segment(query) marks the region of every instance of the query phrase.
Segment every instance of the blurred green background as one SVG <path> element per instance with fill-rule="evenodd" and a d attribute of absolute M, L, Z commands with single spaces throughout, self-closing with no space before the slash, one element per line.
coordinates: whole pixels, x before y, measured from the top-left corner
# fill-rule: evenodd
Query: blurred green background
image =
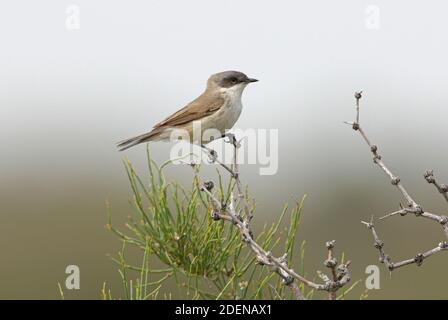
<path fill-rule="evenodd" d="M 80 30 L 68 30 L 65 25 L 67 3 L 47 0 L 37 2 L 20 0 L 0 4 L 0 69 L 0 239 L 2 258 L 0 269 L 0 298 L 46 299 L 59 298 L 57 283 L 65 281 L 65 266 L 75 264 L 81 269 L 81 290 L 66 293 L 66 298 L 99 298 L 102 284 L 106 280 L 114 293 L 121 294 L 119 273 L 107 254 L 115 254 L 121 248 L 118 239 L 103 227 L 107 222 L 105 201 L 110 201 L 115 226 L 121 226 L 131 211 L 127 200 L 131 194 L 121 159 L 127 155 L 140 170 L 145 169 L 145 148 L 141 146 L 122 154 L 116 151 L 115 142 L 149 129 L 156 122 L 185 104 L 201 92 L 209 74 L 228 69 L 240 70 L 261 81 L 247 89 L 244 95 L 244 109 L 237 126 L 241 128 L 279 128 L 279 172 L 272 176 L 259 176 L 257 164 L 241 166 L 243 181 L 250 186 L 252 196 L 257 200 L 256 232 L 266 222 L 276 221 L 284 203 L 308 193 L 298 241 L 306 240 L 306 267 L 309 273 L 323 268 L 324 242 L 336 238 L 338 252 L 343 251 L 352 262 L 353 280 L 365 278 L 365 266 L 379 263 L 371 235 L 359 222 L 373 215 L 378 217 L 395 210 L 402 199 L 397 191 L 374 165 L 368 150 L 359 137 L 341 122 L 354 119 L 354 90 L 364 90 L 361 119 L 365 129 L 392 170 L 398 174 L 410 193 L 429 211 L 446 214 L 447 204 L 423 178 L 424 169 L 432 168 L 442 182 L 448 182 L 446 138 L 448 133 L 447 53 L 446 31 L 448 27 L 446 2 L 433 0 L 418 4 L 405 1 L 244 1 L 95 1 L 77 0 L 80 10 Z M 448 263 L 446 255 L 440 254 L 425 261 L 422 267 L 409 266 L 391 275 L 381 266 L 381 289 L 368 292 L 371 299 L 447 299 L 445 273 Z M 440 226 L 408 215 L 376 224 L 378 231 L 394 260 L 410 257 L 445 240 Z M 175 167 L 167 172 L 168 177 L 189 185 L 192 172 L 188 168 Z M 155 160 L 163 163 L 169 156 L 170 144 L 155 143 L 150 146 Z M 379 11 L 379 29 L 370 29 L 368 23 L 372 3 Z M 350 298 L 357 298 L 363 290 L 362 284 Z M 213 174 L 213 168 L 207 168 L 205 173 Z"/>

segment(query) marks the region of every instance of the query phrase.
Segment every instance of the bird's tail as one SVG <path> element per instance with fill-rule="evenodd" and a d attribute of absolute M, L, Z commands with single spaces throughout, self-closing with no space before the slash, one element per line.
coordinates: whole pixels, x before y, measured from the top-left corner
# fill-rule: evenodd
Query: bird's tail
<path fill-rule="evenodd" d="M 119 148 L 119 151 L 123 151 L 134 146 L 145 142 L 155 140 L 159 135 L 161 130 L 155 129 L 150 132 L 121 141 L 117 143 L 117 147 Z"/>

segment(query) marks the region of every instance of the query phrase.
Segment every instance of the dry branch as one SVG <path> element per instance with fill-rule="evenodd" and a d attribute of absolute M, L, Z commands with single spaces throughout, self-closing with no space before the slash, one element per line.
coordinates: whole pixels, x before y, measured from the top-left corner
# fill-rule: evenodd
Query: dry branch
<path fill-rule="evenodd" d="M 288 266 L 286 253 L 280 257 L 276 257 L 270 252 L 261 247 L 254 239 L 253 233 L 250 229 L 250 223 L 253 217 L 251 213 L 250 207 L 244 194 L 239 172 L 237 157 L 237 152 L 240 145 L 233 134 L 227 134 L 229 140 L 225 141 L 232 144 L 234 153 L 232 166 L 230 167 L 220 162 L 218 162 L 216 152 L 207 148 L 203 148 L 208 154 L 211 161 L 216 163 L 229 172 L 231 177 L 235 183 L 233 188 L 229 205 L 223 205 L 213 193 L 214 184 L 210 181 L 202 184 L 201 191 L 207 194 L 209 200 L 212 206 L 212 218 L 215 220 L 222 220 L 230 222 L 239 230 L 242 240 L 250 249 L 254 254 L 258 264 L 270 267 L 272 271 L 277 273 L 283 279 L 283 283 L 291 289 L 296 299 L 305 300 L 304 296 L 296 281 L 302 283 L 308 287 L 320 291 L 327 291 L 329 294 L 329 299 L 336 299 L 336 294 L 338 290 L 347 284 L 350 280 L 350 274 L 349 269 L 350 261 L 337 265 L 337 259 L 333 257 L 334 240 L 327 242 L 328 256 L 324 264 L 331 269 L 332 274 L 332 278 L 325 275 L 320 272 L 318 274 L 324 283 L 316 283 L 299 274 Z M 243 206 L 244 217 L 238 212 L 237 207 L 238 201 Z"/>
<path fill-rule="evenodd" d="M 440 184 L 437 182 L 433 173 L 433 170 L 427 170 L 426 172 L 425 170 L 424 176 L 425 180 L 430 184 L 433 184 L 436 188 L 441 195 L 442 193 L 442 195 L 447 202 L 448 202 L 448 185 L 444 184 Z"/>
<path fill-rule="evenodd" d="M 353 122 L 344 122 L 351 126 L 353 130 L 358 132 L 369 147 L 372 154 L 374 163 L 390 178 L 391 184 L 395 186 L 401 193 L 408 204 L 404 208 L 400 203 L 400 210 L 395 211 L 384 216 L 380 220 L 397 215 L 405 216 L 409 213 L 413 214 L 418 217 L 422 217 L 436 222 L 441 225 L 446 237 L 448 237 L 448 217 L 443 215 L 439 215 L 425 211 L 420 204 L 415 201 L 404 187 L 399 177 L 394 174 L 385 164 L 382 157 L 379 153 L 376 145 L 371 143 L 365 132 L 361 126 L 359 121 L 360 107 L 359 103 L 362 96 L 362 92 L 355 92 L 356 106 L 356 120 Z M 397 262 L 392 262 L 390 257 L 384 250 L 384 242 L 380 240 L 374 227 L 373 216 L 369 222 L 362 221 L 372 232 L 374 239 L 374 246 L 379 250 L 380 256 L 380 262 L 385 264 L 389 271 L 391 271 L 397 268 L 414 263 L 418 266 L 422 264 L 424 259 L 441 251 L 448 249 L 448 242 L 444 241 L 440 242 L 436 247 L 425 252 L 416 254 L 415 257 Z M 428 170 L 424 173 L 424 177 L 428 183 L 433 184 L 436 188 L 444 197 L 448 201 L 448 186 L 444 184 L 439 184 L 434 177 L 432 170 Z"/>

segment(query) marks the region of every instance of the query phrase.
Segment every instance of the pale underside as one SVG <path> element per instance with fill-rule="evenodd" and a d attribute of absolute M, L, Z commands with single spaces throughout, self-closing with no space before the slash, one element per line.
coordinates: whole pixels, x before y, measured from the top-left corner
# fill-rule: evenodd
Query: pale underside
<path fill-rule="evenodd" d="M 241 95 L 247 83 L 241 83 L 228 88 L 222 88 L 211 90 L 207 90 L 196 99 L 180 110 L 154 126 L 153 130 L 147 133 L 121 141 L 117 144 L 121 151 L 141 143 L 150 141 L 171 140 L 179 140 L 180 138 L 196 144 L 205 144 L 219 138 L 232 128 L 240 116 L 242 110 Z"/>
<path fill-rule="evenodd" d="M 215 139 L 220 137 L 233 127 L 241 114 L 242 108 L 241 96 L 244 89 L 245 85 L 241 84 L 231 88 L 226 89 L 222 89 L 215 95 L 211 97 L 202 95 L 187 106 L 158 124 L 154 128 L 154 130 L 159 130 L 160 134 L 156 136 L 151 140 L 155 141 L 160 140 L 187 139 L 191 142 L 196 143 L 205 144 Z"/>

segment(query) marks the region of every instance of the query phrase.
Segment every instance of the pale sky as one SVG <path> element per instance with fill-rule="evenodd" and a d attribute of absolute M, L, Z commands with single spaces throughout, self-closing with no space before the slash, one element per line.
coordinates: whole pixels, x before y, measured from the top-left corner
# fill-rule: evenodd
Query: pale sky
<path fill-rule="evenodd" d="M 116 250 L 116 243 L 102 233 L 105 218 L 104 203 L 106 198 L 120 204 L 117 215 L 125 217 L 129 192 L 121 161 L 126 155 L 144 170 L 144 146 L 122 153 L 116 151 L 115 142 L 152 129 L 152 125 L 183 106 L 201 93 L 210 74 L 230 69 L 239 70 L 261 81 L 247 88 L 243 96 L 244 109 L 237 126 L 241 128 L 279 129 L 279 172 L 275 176 L 259 177 L 257 165 L 242 167 L 244 176 L 259 204 L 261 218 L 269 221 L 285 203 L 308 192 L 303 237 L 309 239 L 311 263 L 321 264 L 316 248 L 329 237 L 338 238 L 346 252 L 354 255 L 363 267 L 367 262 L 377 263 L 377 254 L 371 246 L 371 236 L 358 223 L 375 212 L 378 216 L 396 209 L 401 199 L 381 172 L 374 167 L 368 150 L 357 135 L 341 122 L 354 118 L 354 91 L 363 90 L 361 121 L 374 142 L 378 144 L 386 160 L 415 194 L 434 210 L 441 210 L 443 203 L 421 177 L 425 169 L 432 168 L 448 183 L 446 138 L 448 134 L 447 1 L 358 1 L 259 1 L 162 0 L 140 1 L 33 1 L 17 0 L 0 3 L 0 144 L 2 148 L 0 163 L 0 240 L 16 244 L 4 257 L 10 264 L 2 273 L 16 278 L 30 262 L 20 253 L 23 248 L 47 251 L 62 266 L 67 261 L 84 261 L 93 268 L 112 267 L 103 254 Z M 397 232 L 408 236 L 425 250 L 438 240 L 437 231 L 427 232 L 428 242 L 421 244 L 413 235 L 419 224 L 414 220 L 408 220 L 405 230 L 390 227 L 383 230 L 390 241 Z M 27 280 L 37 293 L 43 286 L 50 297 L 62 269 L 58 265 L 44 278 Z M 80 30 L 66 29 L 67 8 L 71 4 L 80 8 Z M 169 153 L 169 145 L 154 143 L 151 148 L 156 161 L 165 162 Z M 396 250 L 406 247 L 402 255 L 414 255 L 414 248 L 405 237 L 390 245 Z M 406 289 L 411 296 L 420 292 L 404 279 L 391 293 Z M 191 173 L 176 167 L 171 175 L 187 183 Z M 56 249 L 47 239 L 58 237 L 62 247 Z M 378 12 L 378 23 L 372 28 L 372 12 Z M 33 257 L 45 265 L 49 256 Z M 72 243 L 81 233 L 85 242 Z M 95 296 L 94 285 L 84 296 Z M 435 263 L 428 273 L 444 266 Z M 340 228 L 332 228 L 336 223 L 345 224 Z M 63 247 L 72 247 L 74 251 L 63 251 Z M 398 222 L 391 222 L 394 227 L 402 227 Z"/>

